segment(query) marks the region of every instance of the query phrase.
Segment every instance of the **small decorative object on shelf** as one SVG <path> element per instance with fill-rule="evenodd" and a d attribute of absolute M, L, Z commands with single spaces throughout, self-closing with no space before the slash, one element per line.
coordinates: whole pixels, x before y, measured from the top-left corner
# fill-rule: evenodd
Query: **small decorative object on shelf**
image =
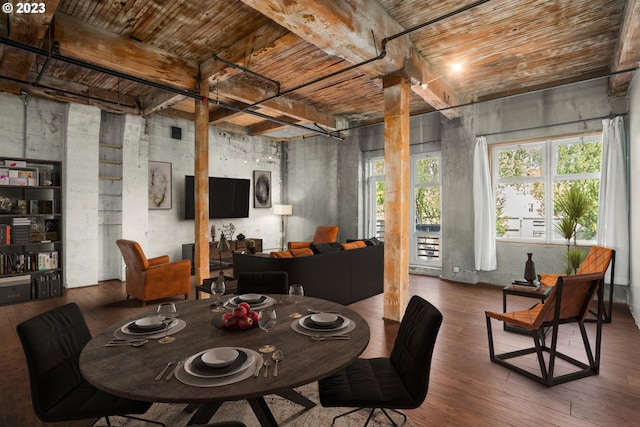
<path fill-rule="evenodd" d="M 535 265 L 532 259 L 532 253 L 527 253 L 528 258 L 525 264 L 525 266 L 524 277 L 527 282 L 533 283 L 537 277 L 535 271 Z"/>
<path fill-rule="evenodd" d="M 246 242 L 246 247 L 248 252 L 252 254 L 255 254 L 256 252 L 256 244 L 254 240 L 252 239 L 248 239 Z"/>
<path fill-rule="evenodd" d="M 245 239 L 246 236 L 244 234 L 240 233 L 241 234 L 238 234 L 236 238 L 241 241 Z"/>
<path fill-rule="evenodd" d="M 222 229 L 225 236 L 228 241 L 232 241 L 233 240 L 233 236 L 235 232 L 236 228 L 233 223 L 229 223 L 228 225 L 222 225 Z"/>

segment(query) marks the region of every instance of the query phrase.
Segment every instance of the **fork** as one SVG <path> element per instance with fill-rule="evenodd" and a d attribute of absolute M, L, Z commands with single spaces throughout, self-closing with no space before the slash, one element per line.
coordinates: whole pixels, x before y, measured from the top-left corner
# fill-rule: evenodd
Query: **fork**
<path fill-rule="evenodd" d="M 351 337 L 348 335 L 328 335 L 324 336 L 318 335 L 313 335 L 312 334 L 311 339 L 315 341 L 321 341 L 333 339 L 338 340 L 347 340 Z"/>

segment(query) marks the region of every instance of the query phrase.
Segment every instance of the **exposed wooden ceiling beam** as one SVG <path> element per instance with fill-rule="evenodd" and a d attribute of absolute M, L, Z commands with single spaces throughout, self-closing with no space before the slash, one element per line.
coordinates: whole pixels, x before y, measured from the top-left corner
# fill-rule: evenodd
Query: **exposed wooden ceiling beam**
<path fill-rule="evenodd" d="M 640 65 L 640 0 L 627 0 L 615 51 L 612 57 L 612 61 L 611 70 L 614 72 L 639 67 Z M 633 76 L 633 73 L 625 73 L 611 77 L 609 81 L 609 87 L 611 95 L 619 95 L 625 92 Z"/>
<path fill-rule="evenodd" d="M 47 34 L 49 30 L 51 21 L 58 6 L 60 0 L 45 0 L 40 3 L 44 10 L 40 14 L 40 5 L 36 2 L 31 4 L 38 8 L 39 13 L 18 13 L 14 10 L 8 17 L 10 31 L 9 38 L 18 42 L 36 46 L 40 44 Z M 0 50 L 0 72 L 5 76 L 20 80 L 25 80 L 27 75 L 31 69 L 35 60 L 35 54 L 27 52 L 8 46 L 3 46 Z"/>
<path fill-rule="evenodd" d="M 249 135 L 262 135 L 271 132 L 277 131 L 286 128 L 287 126 L 280 123 L 275 122 L 271 121 L 265 121 L 258 123 L 249 127 Z M 278 117 L 279 119 L 284 120 L 292 120 L 286 117 Z"/>
<path fill-rule="evenodd" d="M 324 112 L 321 112 L 304 103 L 282 97 L 271 99 L 261 104 L 259 108 L 269 110 L 276 115 L 283 115 L 293 118 L 292 122 L 299 121 L 304 121 L 318 124 L 331 130 L 337 130 L 336 118 Z M 223 82 L 218 85 L 218 90 L 222 93 L 231 98 L 247 104 L 252 104 L 268 98 L 272 94 L 254 86 L 244 83 L 234 81 L 232 85 L 230 82 Z"/>
<path fill-rule="evenodd" d="M 60 43 L 60 54 L 78 59 L 110 69 L 179 89 L 193 91 L 196 86 L 196 78 L 198 74 L 197 64 L 185 60 L 149 45 L 119 35 L 91 25 L 73 17 L 58 12 L 55 21 L 55 40 Z"/>
<path fill-rule="evenodd" d="M 294 2 L 287 0 L 242 0 L 243 2 L 327 53 L 344 59 L 353 64 L 358 64 L 378 56 L 380 49 L 379 42 L 384 38 L 401 32 L 405 29 L 375 0 L 352 0 L 348 2 Z M 459 104 L 458 96 L 452 88 L 414 48 L 406 35 L 387 43 L 385 57 L 360 67 L 372 79 L 400 72 L 414 82 L 413 91 L 428 103 L 437 108 L 448 108 L 442 112 L 449 118 L 459 116 L 459 111 L 449 107 Z M 437 89 L 430 84 L 422 85 L 416 84 L 429 81 L 437 82 Z"/>

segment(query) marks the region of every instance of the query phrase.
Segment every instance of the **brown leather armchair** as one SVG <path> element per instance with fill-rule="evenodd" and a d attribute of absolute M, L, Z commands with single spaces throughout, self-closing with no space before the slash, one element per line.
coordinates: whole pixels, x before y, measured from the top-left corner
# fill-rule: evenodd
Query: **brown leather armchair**
<path fill-rule="evenodd" d="M 190 290 L 190 260 L 182 260 L 169 263 L 169 257 L 165 255 L 153 258 L 147 259 L 139 244 L 134 241 L 120 239 L 116 242 L 123 256 L 126 266 L 126 286 L 127 298 L 132 297 L 139 299 L 144 306 L 147 301 L 180 295 L 184 295 L 187 300 Z"/>
<path fill-rule="evenodd" d="M 315 232 L 312 242 L 288 242 L 288 249 L 295 249 L 308 248 L 311 244 L 316 243 L 327 243 L 336 242 L 339 230 L 339 226 L 317 226 Z"/>

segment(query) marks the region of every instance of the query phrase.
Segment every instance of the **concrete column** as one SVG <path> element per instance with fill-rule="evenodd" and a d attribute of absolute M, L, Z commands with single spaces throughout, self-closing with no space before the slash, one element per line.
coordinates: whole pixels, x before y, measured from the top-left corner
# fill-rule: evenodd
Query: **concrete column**
<path fill-rule="evenodd" d="M 385 227 L 384 318 L 392 320 L 400 321 L 408 300 L 409 264 L 409 218 L 411 198 L 410 187 L 410 136 L 409 129 L 410 123 L 409 108 L 410 84 L 406 79 L 396 76 L 390 76 L 383 79 L 385 102 L 384 124 L 385 146 L 385 199 L 384 203 L 385 217 Z"/>
<path fill-rule="evenodd" d="M 99 155 L 99 131 L 101 114 L 99 108 L 70 103 L 68 108 L 67 135 L 63 163 L 63 178 L 64 248 L 63 259 L 65 284 L 67 288 L 97 284 L 99 268 L 99 234 L 98 229 L 99 181 L 97 164 Z"/>

